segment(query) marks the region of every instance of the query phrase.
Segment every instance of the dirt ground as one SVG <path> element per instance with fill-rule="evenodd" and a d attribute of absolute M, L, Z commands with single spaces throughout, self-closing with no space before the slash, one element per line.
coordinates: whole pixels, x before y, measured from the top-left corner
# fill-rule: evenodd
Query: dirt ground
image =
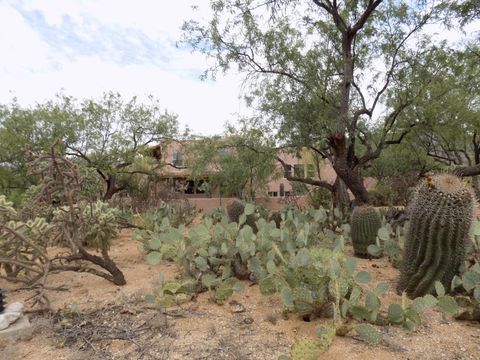
<path fill-rule="evenodd" d="M 32 335 L 22 339 L 12 340 L 0 340 L 0 360 L 126 359 L 276 359 L 282 354 L 289 354 L 289 350 L 296 338 L 304 335 L 315 336 L 315 329 L 326 319 L 314 319 L 308 322 L 296 315 L 284 316 L 280 296 L 262 296 L 257 286 L 251 286 L 247 283 L 243 292 L 235 294 L 225 305 L 221 306 L 209 301 L 208 294 L 201 294 L 196 300 L 176 308 L 168 309 L 166 315 L 153 308 L 144 301 L 145 294 L 151 293 L 158 283 L 159 273 L 163 272 L 168 280 L 176 275 L 176 267 L 171 262 L 149 267 L 138 242 L 132 240 L 127 230 L 112 244 L 111 255 L 125 274 L 127 285 L 118 287 L 101 278 L 88 274 L 68 273 L 54 274 L 49 277 L 49 286 L 65 286 L 66 291 L 48 292 L 53 308 L 60 310 L 54 315 L 28 314 L 34 329 Z M 422 324 L 412 333 L 407 333 L 400 327 L 377 327 L 383 338 L 381 345 L 369 346 L 350 334 L 345 337 L 336 337 L 331 347 L 319 359 L 343 360 L 366 359 L 384 360 L 391 359 L 438 359 L 455 360 L 480 359 L 480 323 L 456 321 L 434 310 L 430 310 L 422 314 Z M 385 259 L 366 260 L 358 259 L 358 269 L 370 272 L 374 280 L 371 286 L 382 281 L 390 284 L 390 291 L 381 301 L 387 306 L 391 302 L 400 303 L 400 297 L 393 293 L 398 273 Z M 23 301 L 31 295 L 28 291 L 12 291 L 16 288 L 8 283 L 0 282 L 0 286 L 9 289 L 8 301 Z"/>

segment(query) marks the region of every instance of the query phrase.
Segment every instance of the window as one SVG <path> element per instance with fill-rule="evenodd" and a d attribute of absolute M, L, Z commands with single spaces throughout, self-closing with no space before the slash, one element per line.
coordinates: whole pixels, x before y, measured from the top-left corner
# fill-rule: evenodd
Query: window
<path fill-rule="evenodd" d="M 280 188 L 279 191 L 280 197 L 284 197 L 285 195 L 285 191 L 284 187 L 285 188 L 284 184 L 280 184 Z"/>
<path fill-rule="evenodd" d="M 180 152 L 174 152 L 173 155 L 172 164 L 177 167 L 179 167 L 183 166 L 183 154 Z"/>
<path fill-rule="evenodd" d="M 277 197 L 278 196 L 278 192 L 274 191 L 275 192 L 268 192 L 268 195 L 271 197 Z"/>

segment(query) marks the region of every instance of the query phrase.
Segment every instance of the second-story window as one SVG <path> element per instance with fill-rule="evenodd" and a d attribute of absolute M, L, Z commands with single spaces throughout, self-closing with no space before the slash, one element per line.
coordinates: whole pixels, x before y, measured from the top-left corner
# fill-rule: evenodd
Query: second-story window
<path fill-rule="evenodd" d="M 179 167 L 183 166 L 183 154 L 180 152 L 174 152 L 173 155 L 172 164 L 177 167 Z"/>

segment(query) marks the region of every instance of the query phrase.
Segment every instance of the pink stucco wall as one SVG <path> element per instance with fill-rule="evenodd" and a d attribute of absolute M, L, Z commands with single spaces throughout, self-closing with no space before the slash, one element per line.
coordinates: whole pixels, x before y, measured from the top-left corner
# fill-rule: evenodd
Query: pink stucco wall
<path fill-rule="evenodd" d="M 283 169 L 280 163 L 277 163 L 277 172 L 281 176 L 273 176 L 267 186 L 267 192 L 277 192 L 278 196 L 280 192 L 280 185 L 283 184 L 285 192 L 292 192 L 292 186 L 290 182 L 283 177 Z M 320 179 L 332 184 L 336 181 L 336 173 L 331 164 L 328 160 L 324 160 L 320 166 Z M 190 176 L 190 171 L 186 168 L 179 169 L 169 166 L 165 166 L 161 171 L 161 175 L 166 178 L 170 177 L 187 178 Z M 174 152 L 182 152 L 183 144 L 176 142 L 172 142 L 167 145 L 163 151 L 162 158 L 165 163 L 172 162 Z M 303 164 L 309 160 L 286 152 L 279 152 L 278 155 L 285 163 L 293 166 L 297 164 Z M 193 202 L 198 202 L 199 206 L 211 209 L 220 205 L 220 198 L 200 198 L 198 199 L 189 199 Z M 280 206 L 275 204 L 281 204 L 287 201 L 283 198 L 279 197 L 270 197 L 268 206 L 275 207 Z M 374 187 L 377 182 L 375 178 L 365 178 L 364 182 L 368 192 Z M 183 158 L 185 163 L 188 154 L 184 153 Z M 349 197 L 353 198 L 352 193 Z"/>
<path fill-rule="evenodd" d="M 231 202 L 235 200 L 235 198 L 220 198 L 188 198 L 187 201 L 192 204 L 196 206 L 196 208 L 205 212 L 209 212 L 218 207 L 222 207 L 224 208 Z M 264 198 L 260 199 L 257 199 L 256 202 L 263 205 L 271 211 L 276 211 L 282 208 L 286 205 L 286 200 L 283 198 Z M 300 197 L 295 197 L 294 201 L 296 201 L 299 206 L 304 207 L 306 204 L 306 197 L 302 196 L 298 196 Z"/>

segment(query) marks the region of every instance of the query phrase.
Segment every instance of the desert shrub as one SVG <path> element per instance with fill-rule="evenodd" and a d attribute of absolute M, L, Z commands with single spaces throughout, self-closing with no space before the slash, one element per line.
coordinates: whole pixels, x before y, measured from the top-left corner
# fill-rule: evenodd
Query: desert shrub
<path fill-rule="evenodd" d="M 329 191 L 325 189 L 319 187 L 315 187 L 315 188 L 309 190 L 308 193 L 308 204 L 310 207 L 317 208 L 323 207 L 324 208 L 330 208 L 332 205 L 332 193 Z"/>
<path fill-rule="evenodd" d="M 371 205 L 376 206 L 391 206 L 395 205 L 398 198 L 398 196 L 391 186 L 380 180 L 375 186 L 369 193 L 369 197 Z"/>

